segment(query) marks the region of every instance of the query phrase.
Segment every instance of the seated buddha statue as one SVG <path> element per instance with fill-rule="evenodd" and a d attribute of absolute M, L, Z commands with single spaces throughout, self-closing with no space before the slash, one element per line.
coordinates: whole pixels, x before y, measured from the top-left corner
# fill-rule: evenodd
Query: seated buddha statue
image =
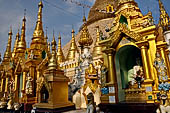
<path fill-rule="evenodd" d="M 96 78 L 97 76 L 97 72 L 92 63 L 90 63 L 89 66 L 85 71 L 85 78 Z"/>

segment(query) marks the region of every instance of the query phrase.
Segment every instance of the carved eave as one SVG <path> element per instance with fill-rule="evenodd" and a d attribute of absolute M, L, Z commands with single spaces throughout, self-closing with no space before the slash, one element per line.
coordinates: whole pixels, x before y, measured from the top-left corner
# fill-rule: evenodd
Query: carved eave
<path fill-rule="evenodd" d="M 154 25 L 152 26 L 150 26 L 137 31 L 137 33 L 142 35 L 144 37 L 148 35 L 155 34 L 156 28 L 156 26 Z"/>
<path fill-rule="evenodd" d="M 139 34 L 129 30 L 126 25 L 127 24 L 120 24 L 118 28 L 114 33 L 110 34 L 110 37 L 107 39 L 99 42 L 100 45 L 103 45 L 107 47 L 114 47 L 112 48 L 116 47 L 123 37 L 126 36 L 130 38 L 132 42 L 133 40 L 134 42 L 138 41 L 142 41 L 143 39 L 143 37 Z"/>
<path fill-rule="evenodd" d="M 168 46 L 167 42 L 159 41 L 161 42 L 157 43 L 157 45 L 156 45 L 158 49 L 163 48 L 167 48 Z"/>
<path fill-rule="evenodd" d="M 47 68 L 46 64 L 47 64 L 49 59 L 48 58 L 47 56 L 39 65 L 37 69 L 38 70 L 42 70 L 45 66 Z"/>
<path fill-rule="evenodd" d="M 22 72 L 23 68 L 21 64 L 21 60 L 20 59 L 16 66 L 14 73 L 15 74 L 20 74 L 18 73 Z"/>
<path fill-rule="evenodd" d="M 35 66 L 39 64 L 40 64 L 41 61 L 40 60 L 32 59 L 28 59 L 25 63 L 25 64 L 27 67 L 31 66 Z"/>

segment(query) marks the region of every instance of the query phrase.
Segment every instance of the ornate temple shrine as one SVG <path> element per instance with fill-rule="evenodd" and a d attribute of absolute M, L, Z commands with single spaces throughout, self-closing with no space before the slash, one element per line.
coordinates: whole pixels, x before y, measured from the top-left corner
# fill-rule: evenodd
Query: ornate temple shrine
<path fill-rule="evenodd" d="M 164 113 L 169 112 L 170 102 L 169 104 L 170 96 L 169 90 L 170 88 L 170 64 L 169 57 L 170 22 L 170 18 L 161 1 L 159 0 L 160 16 L 158 25 L 154 24 L 154 20 L 150 11 L 145 15 L 142 14 L 135 0 L 96 0 L 89 13 L 87 20 L 84 15 L 82 25 L 79 32 L 76 35 L 73 28 L 70 34 L 71 40 L 67 44 L 61 47 L 62 39 L 60 35 L 58 37 L 58 46 L 54 34 L 52 42 L 48 42 L 47 34 L 44 35 L 42 16 L 43 10 L 43 3 L 41 0 L 38 6 L 37 20 L 31 43 L 29 48 L 27 48 L 25 35 L 26 27 L 26 16 L 23 17 L 21 32 L 17 32 L 13 49 L 11 47 L 13 33 L 11 27 L 8 34 L 9 36 L 5 52 L 0 65 L 0 109 L 4 110 L 42 112 L 61 112 L 76 109 L 87 108 L 87 110 L 91 110 L 98 106 L 102 112 L 119 112 L 123 113 L 130 112 L 151 113 L 160 112 Z M 93 107 L 88 107 L 92 104 Z"/>

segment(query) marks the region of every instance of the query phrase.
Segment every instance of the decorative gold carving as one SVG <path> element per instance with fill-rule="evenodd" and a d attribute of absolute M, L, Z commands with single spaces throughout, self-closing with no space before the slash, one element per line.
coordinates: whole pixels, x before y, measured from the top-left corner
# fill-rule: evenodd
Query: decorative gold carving
<path fill-rule="evenodd" d="M 90 35 L 86 24 L 86 19 L 84 15 L 83 22 L 84 22 L 82 31 L 79 41 L 78 41 L 81 46 L 90 46 L 93 42 L 93 40 Z"/>
<path fill-rule="evenodd" d="M 103 45 L 103 44 L 107 46 L 108 47 L 116 47 L 119 42 L 121 39 L 119 38 L 122 38 L 122 35 L 125 35 L 132 39 L 132 41 L 142 41 L 143 39 L 143 37 L 139 34 L 129 30 L 130 29 L 128 29 L 126 24 L 121 24 L 121 22 L 118 28 L 115 32 L 110 34 L 111 36 L 107 39 L 103 41 L 100 41 L 99 44 Z"/>

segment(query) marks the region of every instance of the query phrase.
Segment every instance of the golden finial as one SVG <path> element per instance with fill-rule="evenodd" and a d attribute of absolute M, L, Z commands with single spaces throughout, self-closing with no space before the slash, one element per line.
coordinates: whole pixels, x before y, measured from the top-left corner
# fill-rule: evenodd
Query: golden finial
<path fill-rule="evenodd" d="M 60 63 L 64 61 L 65 60 L 62 49 L 61 44 L 61 37 L 60 32 L 58 38 L 58 43 L 57 56 L 57 62 Z"/>
<path fill-rule="evenodd" d="M 45 29 L 46 33 L 46 35 L 44 39 L 44 43 L 45 43 L 47 47 L 48 45 L 48 41 L 47 43 L 48 38 L 47 33 L 47 28 L 49 27 L 46 27 L 46 31 Z"/>
<path fill-rule="evenodd" d="M 4 52 L 4 57 L 3 62 L 9 62 L 11 55 L 11 49 L 12 35 L 12 27 L 10 27 L 10 30 L 8 34 L 9 35 L 8 42 L 5 53 Z"/>
<path fill-rule="evenodd" d="M 52 51 L 52 55 L 49 61 L 48 70 L 56 70 L 57 68 L 57 63 L 56 56 L 56 52 L 54 51 Z"/>
<path fill-rule="evenodd" d="M 20 34 L 19 35 L 19 30 L 18 28 L 18 33 L 17 31 L 15 42 L 13 50 L 12 57 L 14 57 L 17 51 L 18 45 Z"/>
<path fill-rule="evenodd" d="M 162 2 L 160 1 L 162 0 L 159 0 L 159 6 L 160 10 L 159 8 L 160 12 L 160 17 L 159 22 L 159 26 L 162 26 L 164 30 L 168 30 L 170 25 L 170 18 L 164 7 Z"/>
<path fill-rule="evenodd" d="M 53 39 L 51 43 L 52 49 L 52 51 L 56 51 L 56 42 L 54 34 L 54 29 L 53 32 Z"/>
<path fill-rule="evenodd" d="M 48 50 L 50 53 L 50 42 L 48 42 Z"/>
<path fill-rule="evenodd" d="M 38 5 L 39 9 L 38 14 L 38 21 L 42 21 L 42 12 L 43 4 L 41 0 Z"/>
<path fill-rule="evenodd" d="M 26 21 L 25 14 L 24 12 L 24 16 L 22 24 L 21 33 L 21 41 L 25 42 L 25 35 L 26 25 Z"/>
<path fill-rule="evenodd" d="M 84 18 L 83 21 L 84 23 L 81 35 L 80 34 L 80 38 L 78 42 L 79 42 L 80 46 L 90 46 L 93 42 L 93 40 L 90 35 L 87 27 L 86 22 L 85 16 L 82 18 Z"/>
<path fill-rule="evenodd" d="M 49 61 L 48 70 L 56 70 L 57 69 L 57 65 L 56 52 L 56 42 L 54 34 L 54 29 L 53 31 L 53 39 L 51 43 L 52 49 L 52 55 Z"/>
<path fill-rule="evenodd" d="M 72 32 L 72 38 L 69 50 L 67 57 L 67 60 L 70 60 L 75 59 L 76 52 L 77 54 L 78 52 L 77 46 L 75 41 L 75 37 L 74 32 L 75 34 L 74 30 L 73 28 L 71 34 Z"/>
<path fill-rule="evenodd" d="M 25 18 L 25 12 L 24 12 L 24 18 L 23 17 L 22 28 L 21 28 L 21 39 L 18 41 L 17 50 L 20 54 L 19 56 L 24 56 L 25 53 L 25 50 L 26 50 L 25 30 L 26 30 L 26 18 Z M 24 10 L 25 11 L 25 10 Z"/>
<path fill-rule="evenodd" d="M 46 27 L 46 34 L 45 39 L 47 40 L 48 39 L 47 32 L 48 27 Z"/>
<path fill-rule="evenodd" d="M 38 16 L 35 29 L 34 32 L 33 37 L 37 37 L 40 38 L 44 37 L 44 34 L 42 22 L 42 12 L 43 4 L 41 0 L 40 3 L 38 5 L 39 9 L 38 12 Z"/>
<path fill-rule="evenodd" d="M 86 23 L 86 18 L 87 17 L 83 16 L 83 22 Z"/>
<path fill-rule="evenodd" d="M 96 26 L 96 34 L 97 36 L 95 44 L 93 51 L 93 56 L 96 57 L 100 55 L 102 55 L 102 46 L 100 44 L 99 46 L 100 36 L 99 26 Z"/>
<path fill-rule="evenodd" d="M 13 35 L 12 32 L 12 26 L 10 26 L 10 30 L 8 34 L 9 36 L 12 35 Z"/>

